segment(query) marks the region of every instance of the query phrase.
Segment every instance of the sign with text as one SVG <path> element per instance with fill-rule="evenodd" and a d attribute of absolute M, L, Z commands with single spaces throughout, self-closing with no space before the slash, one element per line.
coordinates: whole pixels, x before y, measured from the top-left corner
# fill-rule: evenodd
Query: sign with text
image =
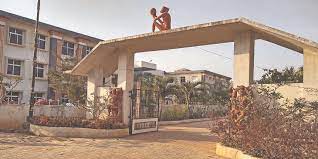
<path fill-rule="evenodd" d="M 158 118 L 149 118 L 147 119 L 133 119 L 132 128 L 132 134 L 136 134 L 141 133 L 157 131 L 158 129 Z"/>

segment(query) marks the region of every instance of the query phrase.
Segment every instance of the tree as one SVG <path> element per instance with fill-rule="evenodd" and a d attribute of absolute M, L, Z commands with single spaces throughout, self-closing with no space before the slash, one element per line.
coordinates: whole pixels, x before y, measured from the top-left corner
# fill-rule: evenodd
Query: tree
<path fill-rule="evenodd" d="M 191 113 L 190 104 L 192 100 L 192 98 L 196 93 L 199 89 L 198 86 L 203 83 L 201 82 L 185 82 L 178 85 L 177 86 L 177 87 L 180 92 L 183 96 L 185 100 L 186 107 L 188 112 L 188 117 L 191 117 Z"/>
<path fill-rule="evenodd" d="M 105 112 L 105 111 L 109 106 L 109 95 L 104 95 L 106 96 L 97 96 L 92 99 L 87 99 L 87 103 L 83 104 L 80 104 L 79 107 L 84 109 L 91 114 L 94 120 L 96 120 L 100 118 L 101 114 Z"/>
<path fill-rule="evenodd" d="M 62 93 L 65 93 L 70 100 L 74 102 L 74 101 L 82 103 L 85 103 L 86 95 L 86 91 L 84 86 L 86 85 L 86 80 L 84 77 L 71 75 L 69 74 L 61 73 L 64 71 L 72 69 L 76 62 L 76 58 L 70 58 L 68 59 L 60 59 L 62 60 L 62 64 L 60 67 L 59 65 L 57 70 L 49 70 L 48 76 L 49 78 L 50 86 L 55 90 Z"/>
<path fill-rule="evenodd" d="M 136 75 L 135 80 L 141 81 L 141 89 L 157 93 L 159 100 L 159 118 L 162 113 L 162 108 L 165 103 L 166 98 L 172 95 L 176 96 L 180 104 L 181 103 L 185 103 L 187 111 L 188 117 L 191 117 L 193 114 L 189 104 L 195 102 L 196 104 L 200 102 L 204 105 L 209 104 L 209 105 L 216 104 L 221 104 L 225 105 L 225 104 L 229 98 L 228 93 L 229 84 L 221 81 L 217 81 L 216 80 L 214 84 L 210 84 L 202 82 L 192 82 L 178 83 L 174 78 L 170 77 L 164 77 L 156 76 L 149 74 L 145 74 L 141 75 Z M 142 102 L 148 103 L 145 106 L 154 106 L 150 103 L 158 103 L 158 101 L 151 101 L 155 99 L 150 96 L 154 94 L 147 93 L 145 98 L 143 94 Z M 147 110 L 153 110 L 152 108 Z"/>
<path fill-rule="evenodd" d="M 289 83 L 302 83 L 303 81 L 303 67 L 299 67 L 296 71 L 294 67 L 287 67 L 281 71 L 276 70 L 278 69 L 270 70 L 271 69 L 265 70 L 265 72 L 262 76 L 262 77 L 258 82 L 258 83 L 263 84 L 284 83 L 288 82 Z"/>
<path fill-rule="evenodd" d="M 175 84 L 173 83 L 174 81 L 174 79 L 170 77 L 156 77 L 155 79 L 155 83 L 156 87 L 159 97 L 159 119 L 160 119 L 162 112 L 162 108 L 165 103 L 165 101 L 166 97 L 170 95 L 175 94 L 177 88 Z"/>
<path fill-rule="evenodd" d="M 199 88 L 196 96 L 198 99 L 198 101 L 201 101 L 203 105 L 209 104 L 207 105 L 218 104 L 225 105 L 229 99 L 229 93 L 228 95 L 229 89 L 229 84 L 221 81 L 216 80 L 213 84 L 207 83 L 202 83 Z"/>
<path fill-rule="evenodd" d="M 165 103 L 165 98 L 170 95 L 175 94 L 176 90 L 176 85 L 173 83 L 174 79 L 170 77 L 165 77 L 157 76 L 150 74 L 139 74 L 135 76 L 135 80 L 141 82 L 141 91 L 143 95 L 142 101 L 148 108 L 148 112 L 150 113 L 155 109 L 152 107 L 158 106 L 159 103 L 159 118 L 160 118 L 162 110 L 162 108 Z"/>
<path fill-rule="evenodd" d="M 0 74 L 0 106 L 4 101 L 5 103 L 6 97 L 6 93 L 7 91 L 11 91 L 20 83 L 22 79 L 19 77 L 5 77 L 4 75 Z"/>

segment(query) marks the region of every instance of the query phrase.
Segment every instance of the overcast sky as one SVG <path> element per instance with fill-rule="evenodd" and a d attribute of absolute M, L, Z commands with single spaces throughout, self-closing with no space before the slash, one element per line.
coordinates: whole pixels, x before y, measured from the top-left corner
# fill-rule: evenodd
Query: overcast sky
<path fill-rule="evenodd" d="M 159 10 L 163 5 L 170 7 L 172 18 L 172 27 L 179 27 L 239 17 L 245 17 L 250 19 L 318 42 L 318 0 L 42 0 L 40 21 L 99 38 L 104 39 L 110 39 L 149 32 L 151 31 L 151 27 L 152 19 L 149 15 L 149 9 L 154 7 Z M 213 54 L 205 52 L 196 48 L 179 49 L 138 54 L 136 56 L 136 60 L 151 61 L 158 64 L 159 69 L 170 71 L 181 68 L 195 69 L 205 69 L 232 77 L 233 61 Z M 301 54 L 261 40 L 257 40 L 255 52 L 255 65 L 264 68 L 276 68 L 280 69 L 289 66 L 301 66 L 303 63 L 303 58 Z M 0 0 L 0 9 L 6 11 L 16 14 L 35 19 L 36 11 L 36 0 Z M 219 53 L 231 58 L 233 57 L 233 43 L 229 43 L 202 47 L 211 51 Z M 263 73 L 261 69 L 255 68 L 256 80 Z"/>

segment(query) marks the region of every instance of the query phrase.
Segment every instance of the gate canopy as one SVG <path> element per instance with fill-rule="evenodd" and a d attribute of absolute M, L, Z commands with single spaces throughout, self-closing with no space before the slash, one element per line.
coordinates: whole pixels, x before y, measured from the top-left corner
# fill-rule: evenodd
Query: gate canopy
<path fill-rule="evenodd" d="M 145 52 L 152 51 L 173 49 L 198 46 L 203 45 L 215 44 L 233 42 L 237 34 L 241 32 L 251 31 L 255 33 L 255 39 L 262 39 L 303 54 L 303 49 L 309 49 L 318 50 L 318 43 L 306 39 L 259 23 L 243 18 L 233 19 L 208 23 L 178 28 L 165 31 L 150 33 L 103 41 L 97 44 L 90 54 L 89 54 L 71 70 L 71 74 L 86 76 L 90 70 L 91 70 L 95 67 L 103 67 L 104 73 L 106 74 L 114 72 L 117 68 L 118 55 L 118 51 L 122 51 L 124 50 L 131 53 Z"/>

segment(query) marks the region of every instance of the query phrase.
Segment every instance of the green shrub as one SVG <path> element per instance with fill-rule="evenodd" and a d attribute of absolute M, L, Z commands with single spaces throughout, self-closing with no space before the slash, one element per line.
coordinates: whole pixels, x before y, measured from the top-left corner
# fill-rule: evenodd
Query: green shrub
<path fill-rule="evenodd" d="M 163 121 L 171 121 L 187 119 L 187 109 L 185 107 L 181 107 L 173 106 L 175 107 L 170 107 L 166 109 L 162 112 L 161 119 Z"/>
<path fill-rule="evenodd" d="M 253 87 L 245 88 L 243 86 L 243 90 L 246 89 L 246 93 L 245 93 L 239 89 L 240 94 L 233 96 L 229 104 L 228 119 L 220 120 L 212 125 L 212 131 L 218 134 L 221 140 L 224 145 L 240 149 L 249 154 L 267 159 L 274 159 L 293 158 L 298 159 L 307 158 L 305 159 L 317 158 L 318 154 L 318 106 L 317 102 L 309 102 L 302 99 L 295 99 L 295 101 L 291 103 L 286 102 L 282 103 L 278 102 L 279 96 L 275 91 L 263 89 L 258 91 Z"/>
<path fill-rule="evenodd" d="M 35 116 L 31 119 L 31 123 L 36 125 L 52 127 L 72 127 L 83 128 L 102 129 L 117 129 L 126 128 L 126 126 L 113 120 L 109 120 L 93 119 L 90 120 L 82 118 L 74 117 L 55 117 L 39 116 Z"/>

